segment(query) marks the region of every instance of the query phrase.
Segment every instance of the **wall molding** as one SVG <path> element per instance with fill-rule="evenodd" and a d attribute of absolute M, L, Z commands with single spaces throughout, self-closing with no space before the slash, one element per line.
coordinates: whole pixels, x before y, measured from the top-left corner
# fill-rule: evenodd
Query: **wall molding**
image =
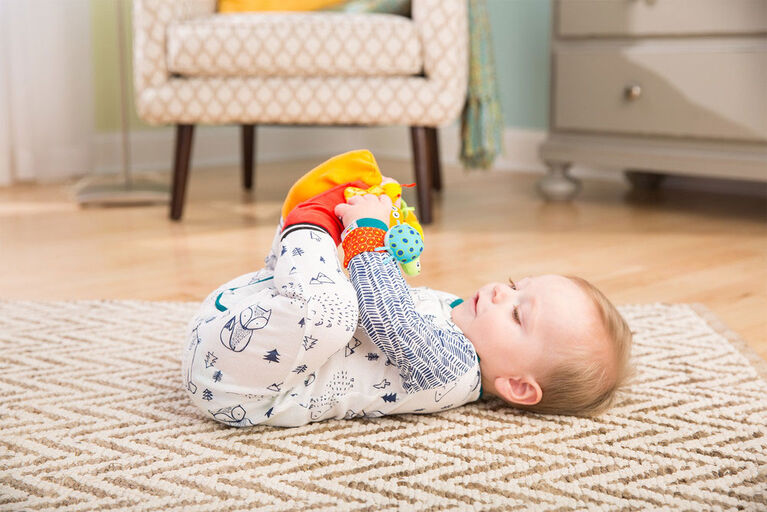
<path fill-rule="evenodd" d="M 367 148 L 380 158 L 411 159 L 411 146 L 409 128 L 404 126 L 382 127 L 285 127 L 267 126 L 258 128 L 257 143 L 257 160 L 263 162 L 271 162 L 302 158 L 322 157 L 354 149 Z M 199 167 L 238 165 L 240 160 L 240 141 L 239 126 L 201 126 L 196 128 L 193 146 L 192 165 Z M 172 161 L 174 129 L 169 127 L 130 132 L 131 168 L 135 171 L 169 171 Z M 545 172 L 545 166 L 536 153 L 545 136 L 546 131 L 507 128 L 504 133 L 505 154 L 496 161 L 494 170 L 509 171 Z M 119 173 L 122 169 L 122 138 L 120 132 L 98 133 L 94 139 L 95 155 L 94 169 L 97 174 Z M 458 164 L 460 126 L 456 122 L 440 130 L 440 145 L 442 161 L 447 164 Z"/>
<path fill-rule="evenodd" d="M 411 146 L 409 128 L 404 126 L 374 127 L 334 127 L 265 126 L 257 129 L 257 162 L 275 162 L 296 159 L 326 157 L 354 149 L 368 148 L 379 158 L 406 160 L 411 159 Z M 235 126 L 201 126 L 196 128 L 193 146 L 192 165 L 199 168 L 218 166 L 235 166 L 240 164 L 240 128 Z M 507 127 L 503 133 L 504 154 L 497 159 L 493 171 L 504 172 L 546 173 L 546 167 L 538 155 L 538 148 L 545 139 L 547 131 Z M 170 172 L 175 132 L 172 127 L 164 127 L 131 132 L 131 167 L 134 172 Z M 765 195 L 766 185 L 755 186 L 753 182 L 669 176 L 664 185 L 670 187 L 748 195 Z M 122 138 L 119 132 L 97 134 L 94 141 L 95 175 L 122 172 Z M 460 126 L 457 122 L 440 129 L 440 147 L 443 164 L 458 165 Z M 575 177 L 617 182 L 624 182 L 623 174 L 616 169 L 598 168 L 575 165 L 571 172 Z"/>

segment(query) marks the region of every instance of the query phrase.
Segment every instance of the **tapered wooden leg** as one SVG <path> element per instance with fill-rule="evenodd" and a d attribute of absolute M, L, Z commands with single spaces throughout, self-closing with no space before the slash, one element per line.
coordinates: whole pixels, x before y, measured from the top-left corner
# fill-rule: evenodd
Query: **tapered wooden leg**
<path fill-rule="evenodd" d="M 186 186 L 192 148 L 194 125 L 188 125 L 178 124 L 176 131 L 176 145 L 174 159 L 174 165 L 170 214 L 171 220 L 179 220 L 182 216 Z"/>
<path fill-rule="evenodd" d="M 426 127 L 416 126 L 411 126 L 411 139 L 413 152 L 414 168 L 418 201 L 417 207 L 419 220 L 421 224 L 429 224 L 432 222 L 431 185 L 432 172 L 430 163 L 431 159 L 429 148 L 428 136 Z"/>
<path fill-rule="evenodd" d="M 428 136 L 430 162 L 432 182 L 432 186 L 434 190 L 439 191 L 442 189 L 442 178 L 440 157 L 439 153 L 438 130 L 437 128 L 426 128 Z"/>
<path fill-rule="evenodd" d="M 247 190 L 251 190 L 253 186 L 254 168 L 255 136 L 255 125 L 251 124 L 242 124 L 242 148 L 243 154 L 242 165 L 243 187 Z"/>

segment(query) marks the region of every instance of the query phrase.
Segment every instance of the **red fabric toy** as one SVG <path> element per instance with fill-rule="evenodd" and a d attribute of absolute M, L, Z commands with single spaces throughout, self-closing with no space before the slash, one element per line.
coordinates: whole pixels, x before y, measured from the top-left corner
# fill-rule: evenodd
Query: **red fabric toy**
<path fill-rule="evenodd" d="M 299 204 L 288 213 L 283 226 L 283 233 L 287 232 L 289 227 L 300 224 L 317 226 L 330 234 L 337 247 L 341 242 L 341 234 L 344 228 L 340 219 L 335 215 L 334 210 L 337 204 L 345 202 L 344 191 L 348 186 L 367 187 L 361 180 L 349 183 L 338 185 Z"/>

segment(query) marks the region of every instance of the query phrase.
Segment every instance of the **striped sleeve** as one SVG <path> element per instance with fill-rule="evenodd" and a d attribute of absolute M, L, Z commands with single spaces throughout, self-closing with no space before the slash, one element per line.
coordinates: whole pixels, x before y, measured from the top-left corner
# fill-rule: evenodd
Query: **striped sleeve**
<path fill-rule="evenodd" d="M 474 366 L 476 357 L 470 341 L 459 332 L 439 328 L 416 311 L 409 289 L 397 265 L 388 254 L 373 252 L 364 252 L 353 258 L 349 265 L 351 280 L 357 294 L 360 322 L 372 341 L 400 370 L 404 389 L 409 393 L 443 386 L 462 377 Z"/>

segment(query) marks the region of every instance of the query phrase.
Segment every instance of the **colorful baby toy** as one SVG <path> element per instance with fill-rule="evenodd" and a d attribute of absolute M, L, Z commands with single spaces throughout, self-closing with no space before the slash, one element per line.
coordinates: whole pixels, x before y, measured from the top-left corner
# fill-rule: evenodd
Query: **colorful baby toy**
<path fill-rule="evenodd" d="M 407 224 L 399 224 L 392 227 L 387 231 L 385 239 L 385 247 L 381 248 L 386 251 L 399 262 L 404 273 L 411 276 L 417 275 L 421 272 L 420 255 L 425 247 L 420 233 Z"/>
<path fill-rule="evenodd" d="M 423 238 L 423 230 L 414 213 L 414 208 L 408 206 L 401 197 L 402 187 L 398 182 L 383 183 L 383 177 L 371 152 L 367 150 L 355 150 L 334 157 L 324 162 L 310 171 L 295 183 L 289 192 L 282 210 L 282 216 L 284 220 L 290 211 L 298 204 L 337 185 L 360 181 L 369 188 L 347 187 L 343 193 L 346 200 L 355 195 L 371 193 L 378 195 L 385 194 L 391 198 L 393 204 L 388 230 L 385 237 L 385 246 L 378 249 L 388 252 L 401 266 L 406 275 L 418 275 L 420 271 L 420 255 L 424 249 Z M 400 207 L 394 206 L 400 198 Z"/>

